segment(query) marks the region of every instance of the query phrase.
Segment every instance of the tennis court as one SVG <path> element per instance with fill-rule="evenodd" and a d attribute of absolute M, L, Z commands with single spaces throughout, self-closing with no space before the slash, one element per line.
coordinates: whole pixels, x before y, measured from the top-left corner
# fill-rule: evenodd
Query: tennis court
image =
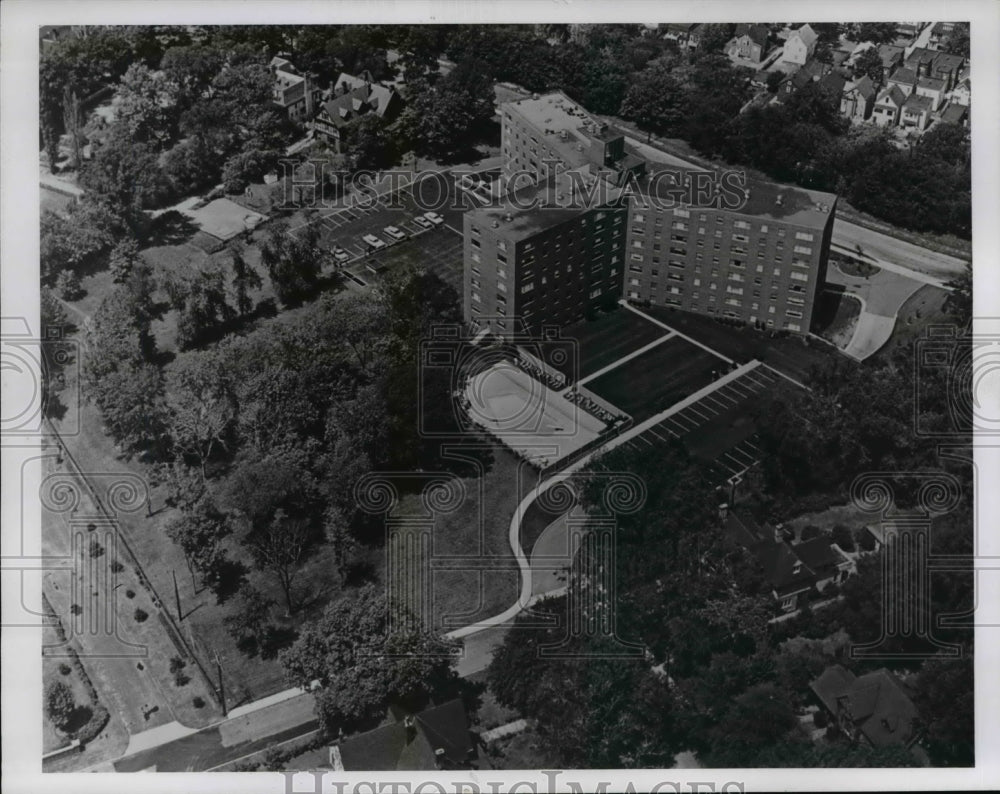
<path fill-rule="evenodd" d="M 605 424 L 534 379 L 510 362 L 501 361 L 469 379 L 465 391 L 466 409 L 472 421 L 492 434 L 522 457 L 539 466 L 549 465 L 594 440 L 605 428 Z"/>

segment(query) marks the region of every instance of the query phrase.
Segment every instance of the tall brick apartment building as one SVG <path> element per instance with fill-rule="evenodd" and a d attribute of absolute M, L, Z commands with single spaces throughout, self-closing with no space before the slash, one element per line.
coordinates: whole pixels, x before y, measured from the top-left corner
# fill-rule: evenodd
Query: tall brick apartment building
<path fill-rule="evenodd" d="M 495 207 L 475 210 L 465 215 L 465 317 L 474 326 L 505 336 L 514 326 L 507 318 L 521 317 L 532 334 L 545 325 L 568 325 L 621 298 L 741 320 L 762 327 L 808 333 L 816 301 L 824 285 L 837 196 L 744 178 L 736 185 L 721 173 L 710 177 L 708 191 L 691 188 L 704 175 L 660 164 L 651 169 L 643 159 L 625 149 L 624 136 L 598 122 L 559 91 L 502 105 L 501 118 L 504 175 L 516 186 L 535 181 L 537 186 L 522 188 Z M 525 209 L 531 197 L 544 205 L 559 205 Z M 597 201 L 585 194 L 602 187 Z"/>

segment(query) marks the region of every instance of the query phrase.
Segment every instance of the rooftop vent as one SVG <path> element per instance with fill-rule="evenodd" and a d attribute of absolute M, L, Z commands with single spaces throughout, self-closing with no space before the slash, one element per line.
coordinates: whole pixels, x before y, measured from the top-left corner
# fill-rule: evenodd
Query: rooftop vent
<path fill-rule="evenodd" d="M 497 228 L 499 227 L 499 223 L 497 220 L 493 220 L 491 224 L 492 228 Z"/>
<path fill-rule="evenodd" d="M 776 205 L 781 206 L 783 205 L 783 195 L 779 194 L 775 197 L 775 201 Z"/>
<path fill-rule="evenodd" d="M 509 222 L 513 220 L 513 216 L 510 212 L 506 212 L 504 216 L 504 221 Z"/>

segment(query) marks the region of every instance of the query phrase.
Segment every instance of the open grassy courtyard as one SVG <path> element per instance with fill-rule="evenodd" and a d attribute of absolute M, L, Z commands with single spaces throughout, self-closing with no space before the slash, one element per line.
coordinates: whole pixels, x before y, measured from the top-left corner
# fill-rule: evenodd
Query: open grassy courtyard
<path fill-rule="evenodd" d="M 572 325 L 562 331 L 562 337 L 576 341 L 577 363 L 568 363 L 561 371 L 569 378 L 575 373 L 580 378 L 588 377 L 617 360 L 632 353 L 667 333 L 664 329 L 634 313 L 622 308 L 618 308 L 597 318 Z"/>

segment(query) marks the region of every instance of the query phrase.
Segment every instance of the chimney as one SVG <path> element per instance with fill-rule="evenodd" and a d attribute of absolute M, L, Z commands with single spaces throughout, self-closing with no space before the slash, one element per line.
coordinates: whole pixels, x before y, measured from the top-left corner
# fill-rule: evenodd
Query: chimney
<path fill-rule="evenodd" d="M 729 505 L 726 503 L 721 503 L 718 508 L 718 515 L 721 520 L 726 520 L 729 510 Z"/>
<path fill-rule="evenodd" d="M 792 573 L 793 575 L 797 575 L 801 573 L 802 568 L 802 564 L 801 560 L 796 560 L 793 566 Z"/>
<path fill-rule="evenodd" d="M 775 202 L 777 206 L 782 206 L 783 204 L 783 195 L 779 193 L 776 197 Z"/>
<path fill-rule="evenodd" d="M 776 543 L 782 543 L 784 540 L 784 535 L 783 524 L 778 523 L 774 528 L 774 539 Z"/>
<path fill-rule="evenodd" d="M 445 759 L 445 750 L 439 747 L 434 750 L 435 758 L 435 764 L 438 769 L 442 769 L 444 765 Z"/>
<path fill-rule="evenodd" d="M 407 715 L 404 719 L 403 723 L 405 728 L 408 739 L 412 739 L 416 732 L 416 723 L 414 717 L 411 715 Z"/>
<path fill-rule="evenodd" d="M 513 219 L 512 213 L 508 212 L 504 214 L 504 220 L 507 222 L 511 222 Z"/>

